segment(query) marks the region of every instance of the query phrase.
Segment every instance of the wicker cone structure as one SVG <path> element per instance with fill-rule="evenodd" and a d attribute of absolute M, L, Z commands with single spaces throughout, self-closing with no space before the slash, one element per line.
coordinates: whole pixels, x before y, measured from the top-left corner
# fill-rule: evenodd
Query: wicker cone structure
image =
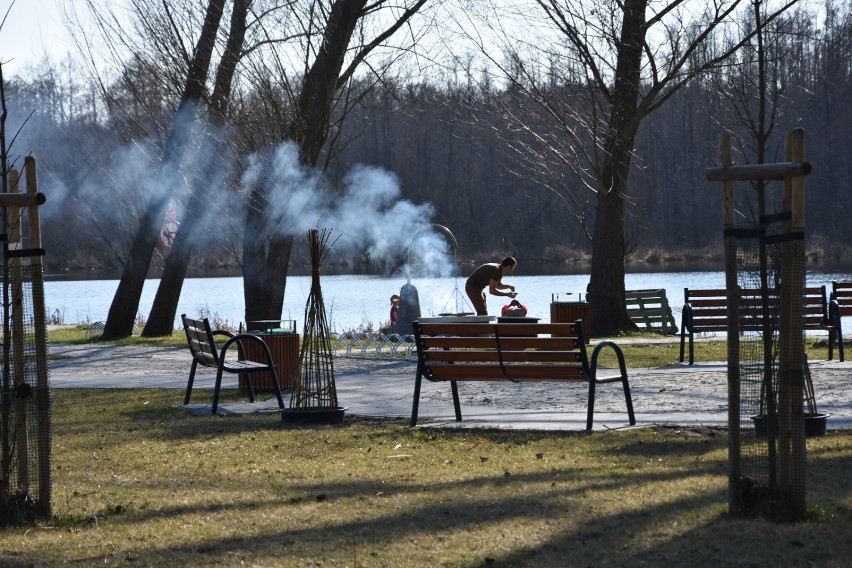
<path fill-rule="evenodd" d="M 307 234 L 312 270 L 311 290 L 305 307 L 304 331 L 299 356 L 299 372 L 298 381 L 292 393 L 290 408 L 282 413 L 283 421 L 288 422 L 317 423 L 342 423 L 345 408 L 339 407 L 334 377 L 334 365 L 329 340 L 330 332 L 320 282 L 319 269 L 327 255 L 330 230 L 310 229 Z"/>

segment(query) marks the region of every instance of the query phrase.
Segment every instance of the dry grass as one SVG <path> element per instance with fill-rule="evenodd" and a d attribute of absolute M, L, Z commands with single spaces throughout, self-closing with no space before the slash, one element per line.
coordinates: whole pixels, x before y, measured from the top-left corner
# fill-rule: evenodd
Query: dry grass
<path fill-rule="evenodd" d="M 197 417 L 177 408 L 181 392 L 149 390 L 58 390 L 54 393 L 53 519 L 40 525 L 2 530 L 1 566 L 100 565 L 165 566 L 251 565 L 258 566 L 631 566 L 635 565 L 846 566 L 852 553 L 852 497 L 847 481 L 852 462 L 852 432 L 842 431 L 808 441 L 809 522 L 778 525 L 764 520 L 729 518 L 726 513 L 726 436 L 722 430 L 665 428 L 575 433 L 410 428 L 400 423 L 353 421 L 334 427 L 284 427 L 276 416 Z"/>

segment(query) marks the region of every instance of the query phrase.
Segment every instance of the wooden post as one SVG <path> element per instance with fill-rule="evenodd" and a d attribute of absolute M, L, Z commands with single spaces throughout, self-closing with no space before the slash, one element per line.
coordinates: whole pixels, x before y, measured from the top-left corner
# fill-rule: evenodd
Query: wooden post
<path fill-rule="evenodd" d="M 728 487 L 730 512 L 734 514 L 740 514 L 744 507 L 740 490 L 741 466 L 740 407 L 741 403 L 739 351 L 739 320 L 738 316 L 740 296 L 737 292 L 738 288 L 737 273 L 737 239 L 726 232 L 724 240 L 728 319 L 727 344 L 728 378 L 728 412 L 729 482 Z M 735 227 L 734 181 L 725 178 L 722 182 L 722 196 L 724 227 L 726 231 Z M 732 165 L 731 151 L 731 133 L 725 132 L 720 137 L 720 164 L 724 169 Z"/>
<path fill-rule="evenodd" d="M 37 445 L 39 470 L 39 494 L 38 509 L 43 518 L 49 518 L 52 513 L 51 452 L 50 443 L 51 439 L 52 423 L 48 374 L 47 329 L 43 271 L 41 250 L 42 246 L 39 209 L 38 205 L 44 202 L 44 196 L 38 192 L 38 183 L 35 157 L 29 156 L 24 160 L 27 194 L 34 202 L 28 206 L 29 247 L 36 253 L 30 258 L 34 334 L 37 350 L 35 396 L 37 414 L 39 422 Z"/>
<path fill-rule="evenodd" d="M 18 487 L 28 493 L 30 478 L 29 472 L 26 399 L 18 395 L 26 386 L 24 336 L 24 309 L 25 303 L 23 283 L 23 262 L 20 256 L 8 259 L 9 273 L 10 303 L 6 317 L 11 317 L 11 342 L 12 382 L 15 404 L 14 420 L 15 424 L 14 434 L 16 441 L 14 456 Z M 7 224 L 8 246 L 10 252 L 23 250 L 23 236 L 21 207 L 14 205 L 8 208 Z M 20 178 L 17 171 L 12 171 L 10 177 L 10 193 L 20 193 Z"/>
<path fill-rule="evenodd" d="M 779 405 L 779 488 L 788 506 L 790 515 L 795 519 L 803 518 L 805 511 L 805 487 L 804 480 L 805 446 L 803 403 L 805 352 L 803 332 L 804 258 L 804 176 L 785 177 L 783 191 L 783 210 L 790 213 L 790 219 L 785 222 L 785 233 L 794 236 L 783 244 L 781 275 L 781 305 L 779 367 L 780 374 Z M 804 129 L 795 129 L 787 133 L 785 144 L 785 159 L 789 162 L 795 161 L 804 162 Z"/>

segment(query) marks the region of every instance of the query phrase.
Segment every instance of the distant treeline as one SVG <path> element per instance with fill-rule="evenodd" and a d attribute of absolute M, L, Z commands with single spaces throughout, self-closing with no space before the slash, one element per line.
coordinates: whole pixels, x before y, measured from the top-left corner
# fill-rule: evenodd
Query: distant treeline
<path fill-rule="evenodd" d="M 457 239 L 459 259 L 495 259 L 511 253 L 523 259 L 562 262 L 588 258 L 590 247 L 586 236 L 559 196 L 547 190 L 547 182 L 520 165 L 510 127 L 493 103 L 496 97 L 520 97 L 518 93 L 483 87 L 477 77 L 460 69 L 453 80 L 383 85 L 362 93 L 352 101 L 326 155 L 329 178 L 340 181 L 356 164 L 378 165 L 398 175 L 403 198 L 434 207 L 433 222 L 448 227 Z M 145 200 L 146 153 L 157 151 L 173 111 L 174 94 L 157 88 L 154 80 L 142 100 L 120 80 L 111 86 L 110 104 L 105 104 L 97 87 L 81 81 L 69 63 L 57 69 L 46 67 L 12 78 L 5 89 L 10 113 L 8 132 L 19 131 L 11 156 L 34 155 L 38 159 L 41 188 L 47 195 L 43 225 L 48 268 L 116 267 L 124 257 L 130 233 Z M 719 134 L 726 129 L 735 134 L 739 163 L 756 161 L 745 108 L 755 108 L 755 65 L 741 60 L 736 66 L 702 77 L 680 91 L 643 122 L 636 144 L 637 167 L 631 172 L 628 232 L 637 257 L 720 254 L 722 241 L 721 195 L 719 185 L 705 181 L 705 169 L 718 163 Z M 814 15 L 798 12 L 769 43 L 771 132 L 767 161 L 783 161 L 785 131 L 801 126 L 807 133 L 806 154 L 814 169 L 806 182 L 806 224 L 809 253 L 831 258 L 840 255 L 852 241 L 850 155 L 852 148 L 852 24 L 849 14 L 833 13 L 819 30 Z M 205 241 L 199 244 L 194 266 L 236 265 L 239 257 L 239 215 L 230 215 L 240 204 L 239 172 L 229 173 L 233 195 L 220 203 L 221 218 L 211 220 Z M 256 128 L 271 117 L 258 117 L 258 101 L 248 93 L 233 105 L 233 130 L 227 133 L 236 154 L 244 156 L 263 144 Z M 744 92 L 745 107 L 735 104 L 736 92 Z M 366 251 L 364 257 L 346 259 L 353 263 L 370 262 Z M 297 245 L 294 262 L 304 261 Z"/>

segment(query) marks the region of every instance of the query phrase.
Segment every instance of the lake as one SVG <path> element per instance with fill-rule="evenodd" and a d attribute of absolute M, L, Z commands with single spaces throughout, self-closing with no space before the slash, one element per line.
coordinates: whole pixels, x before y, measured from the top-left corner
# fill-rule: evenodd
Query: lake
<path fill-rule="evenodd" d="M 407 280 L 399 277 L 336 274 L 320 277 L 328 317 L 333 331 L 344 331 L 372 324 L 375 329 L 388 321 L 391 294 L 398 293 Z M 105 320 L 119 280 L 60 280 L 49 279 L 44 283 L 47 311 L 66 324 L 87 323 Z M 244 304 L 241 277 L 213 277 L 209 278 L 188 278 L 184 284 L 175 322 L 175 329 L 181 329 L 179 314 L 198 315 L 202 312 L 210 318 L 236 326 L 244 320 Z M 506 278 L 506 282 L 515 286 L 519 294 L 517 299 L 529 309 L 529 315 L 549 322 L 550 304 L 554 299 L 560 301 L 575 301 L 584 294 L 589 279 L 588 274 L 534 275 L 517 274 Z M 626 277 L 626 289 L 665 288 L 676 322 L 680 325 L 684 288 L 723 288 L 725 280 L 723 271 L 631 272 Z M 473 311 L 464 292 L 465 277 L 413 278 L 409 282 L 417 288 L 422 316 Z M 310 276 L 290 276 L 287 282 L 282 318 L 295 320 L 300 331 L 303 326 L 305 305 L 310 289 Z M 831 280 L 852 280 L 852 272 L 810 270 L 807 275 L 807 286 L 830 285 Z M 146 280 L 138 312 L 144 319 L 148 316 L 159 280 Z M 496 315 L 508 299 L 488 295 L 489 312 Z"/>

